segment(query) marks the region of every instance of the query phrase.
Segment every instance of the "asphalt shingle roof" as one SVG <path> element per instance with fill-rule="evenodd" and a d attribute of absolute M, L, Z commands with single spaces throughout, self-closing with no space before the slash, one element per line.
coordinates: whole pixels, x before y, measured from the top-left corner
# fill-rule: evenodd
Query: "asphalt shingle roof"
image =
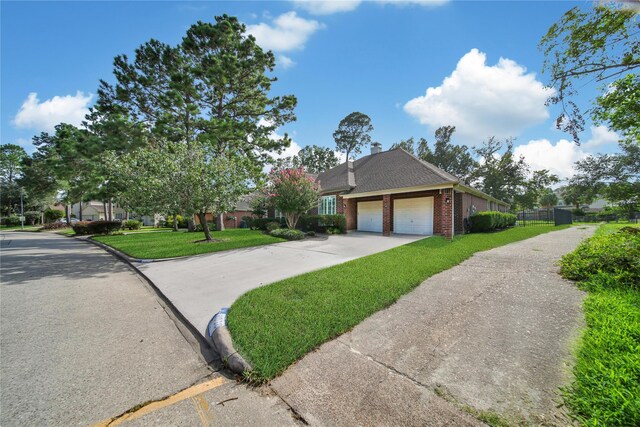
<path fill-rule="evenodd" d="M 355 194 L 392 189 L 420 186 L 432 186 L 450 184 L 461 182 L 458 178 L 427 162 L 421 160 L 400 148 L 366 156 L 353 162 L 353 169 L 355 181 L 355 186 L 348 186 L 347 162 L 322 173 L 317 178 L 323 192 L 334 191 L 346 191 L 350 194 Z"/>

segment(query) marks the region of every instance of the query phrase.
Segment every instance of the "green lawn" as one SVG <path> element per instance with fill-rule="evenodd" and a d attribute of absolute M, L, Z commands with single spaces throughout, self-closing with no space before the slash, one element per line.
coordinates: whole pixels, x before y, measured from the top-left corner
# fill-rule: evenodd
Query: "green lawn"
<path fill-rule="evenodd" d="M 148 259 L 158 259 L 209 253 L 233 249 L 271 244 L 285 241 L 284 239 L 276 238 L 260 232 L 246 229 L 231 229 L 223 231 L 212 232 L 212 238 L 220 241 L 209 243 L 194 243 L 204 239 L 204 232 L 160 232 L 134 233 L 127 235 L 120 234 L 107 236 L 95 236 L 91 238 L 106 244 L 135 258 Z M 276 265 L 276 259 L 273 264 Z"/>
<path fill-rule="evenodd" d="M 579 280 L 578 286 L 589 293 L 584 303 L 586 325 L 576 351 L 576 360 L 573 383 L 564 390 L 564 399 L 571 412 L 581 425 L 592 426 L 640 426 L 640 237 L 627 236 L 624 240 L 618 240 L 614 234 L 629 224 L 604 224 L 599 227 L 594 237 L 586 241 L 574 252 L 564 257 L 562 263 L 562 273 L 569 278 Z"/>
<path fill-rule="evenodd" d="M 255 289 L 243 295 L 232 306 L 227 320 L 236 348 L 251 363 L 254 370 L 250 375 L 250 379 L 258 382 L 270 379 L 281 373 L 292 363 L 323 343 L 349 330 L 374 313 L 391 305 L 400 297 L 410 291 L 430 276 L 457 265 L 475 253 L 566 227 L 541 226 L 537 227 L 520 227 L 500 232 L 484 234 L 473 234 L 456 237 L 453 242 L 437 237 L 433 237 L 321 270 L 305 274 Z M 276 259 L 273 268 L 278 268 Z"/>

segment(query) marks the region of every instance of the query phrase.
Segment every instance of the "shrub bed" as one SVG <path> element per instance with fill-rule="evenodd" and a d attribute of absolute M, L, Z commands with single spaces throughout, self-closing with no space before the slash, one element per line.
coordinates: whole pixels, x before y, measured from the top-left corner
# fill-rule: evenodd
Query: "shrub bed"
<path fill-rule="evenodd" d="M 188 223 L 187 219 L 182 217 L 181 215 L 177 215 L 176 217 L 178 225 L 178 228 L 186 228 L 188 227 Z M 165 226 L 169 228 L 173 228 L 174 224 L 174 220 L 173 215 L 171 215 L 166 218 L 165 222 Z"/>
<path fill-rule="evenodd" d="M 563 257 L 561 263 L 561 272 L 564 277 L 573 280 L 586 282 L 598 275 L 610 276 L 611 282 L 619 286 L 640 289 L 640 234 L 635 227 L 626 227 L 615 233 L 595 236 L 581 243 L 575 251 Z"/>
<path fill-rule="evenodd" d="M 626 227 L 617 232 L 609 234 L 599 233 L 595 236 L 582 242 L 575 251 L 564 256 L 561 261 L 561 272 L 565 277 L 579 281 L 577 286 L 590 293 L 584 303 L 585 318 L 587 326 L 581 338 L 576 356 L 576 363 L 573 370 L 574 379 L 571 385 L 563 390 L 563 397 L 572 414 L 582 425 L 597 426 L 621 426 L 640 425 L 640 342 L 640 228 Z M 604 225 L 598 231 L 605 230 L 612 226 Z"/>
<path fill-rule="evenodd" d="M 471 229 L 472 232 L 485 232 L 503 229 L 516 225 L 516 215 L 494 211 L 483 211 L 475 214 L 470 217 Z"/>
<path fill-rule="evenodd" d="M 302 215 L 299 221 L 299 226 L 302 231 L 313 231 L 317 233 L 324 233 L 331 229 L 330 234 L 342 234 L 346 233 L 346 217 L 340 214 L 338 215 Z"/>
<path fill-rule="evenodd" d="M 267 224 L 274 222 L 278 224 L 278 228 L 282 228 L 286 226 L 286 222 L 284 218 L 278 219 L 280 218 L 272 218 L 268 217 L 262 218 L 258 218 L 246 217 L 248 222 L 248 226 L 253 230 L 260 230 L 267 231 Z"/>
<path fill-rule="evenodd" d="M 68 228 L 68 225 L 64 222 L 51 222 L 43 225 L 42 229 L 45 230 L 55 230 Z"/>
<path fill-rule="evenodd" d="M 7 226 L 16 226 L 21 224 L 20 218 L 18 216 L 12 215 L 14 216 L 3 217 L 1 220 L 1 224 Z"/>
<path fill-rule="evenodd" d="M 300 240 L 304 239 L 305 235 L 302 231 L 289 229 L 278 228 L 278 229 L 271 230 L 269 234 L 274 237 L 278 237 L 283 238 L 289 240 Z"/>
<path fill-rule="evenodd" d="M 77 235 L 109 234 L 111 234 L 121 229 L 122 223 L 118 221 L 81 221 L 73 224 L 72 227 L 74 231 Z"/>
<path fill-rule="evenodd" d="M 132 230 L 137 230 L 141 229 L 142 223 L 141 221 L 135 220 L 127 220 L 122 223 L 122 227 L 123 229 Z"/>
<path fill-rule="evenodd" d="M 90 221 L 78 221 L 80 222 L 72 223 L 72 227 L 76 235 L 86 235 L 91 234 L 89 231 L 89 227 Z"/>

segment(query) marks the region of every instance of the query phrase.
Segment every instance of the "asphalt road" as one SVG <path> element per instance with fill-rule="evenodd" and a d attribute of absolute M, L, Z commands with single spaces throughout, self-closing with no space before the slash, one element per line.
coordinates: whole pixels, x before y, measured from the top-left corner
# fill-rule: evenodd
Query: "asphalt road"
<path fill-rule="evenodd" d="M 111 255 L 88 243 L 48 233 L 0 233 L 1 254 L 0 285 L 0 426 L 90 425 L 110 419 L 146 402 L 173 396 L 158 407 L 147 406 L 128 422 L 136 425 L 218 425 L 295 424 L 288 407 L 276 396 L 263 396 L 212 370 L 197 350 L 185 339 L 153 290 L 128 267 Z M 211 385 L 205 392 L 199 389 L 198 383 Z M 216 404 L 232 397 L 237 398 L 225 404 Z"/>

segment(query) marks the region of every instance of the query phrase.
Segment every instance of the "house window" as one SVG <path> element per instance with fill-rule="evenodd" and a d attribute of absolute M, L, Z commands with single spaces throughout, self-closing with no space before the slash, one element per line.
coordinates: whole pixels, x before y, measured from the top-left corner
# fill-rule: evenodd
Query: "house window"
<path fill-rule="evenodd" d="M 330 196 L 322 196 L 319 201 L 318 211 L 319 215 L 336 215 L 336 195 Z"/>
<path fill-rule="evenodd" d="M 274 215 L 275 213 L 275 218 L 282 219 L 284 216 L 281 210 L 277 209 L 275 209 Z"/>
<path fill-rule="evenodd" d="M 118 220 L 122 220 L 123 218 L 123 214 L 121 213 L 116 213 L 116 219 Z"/>

